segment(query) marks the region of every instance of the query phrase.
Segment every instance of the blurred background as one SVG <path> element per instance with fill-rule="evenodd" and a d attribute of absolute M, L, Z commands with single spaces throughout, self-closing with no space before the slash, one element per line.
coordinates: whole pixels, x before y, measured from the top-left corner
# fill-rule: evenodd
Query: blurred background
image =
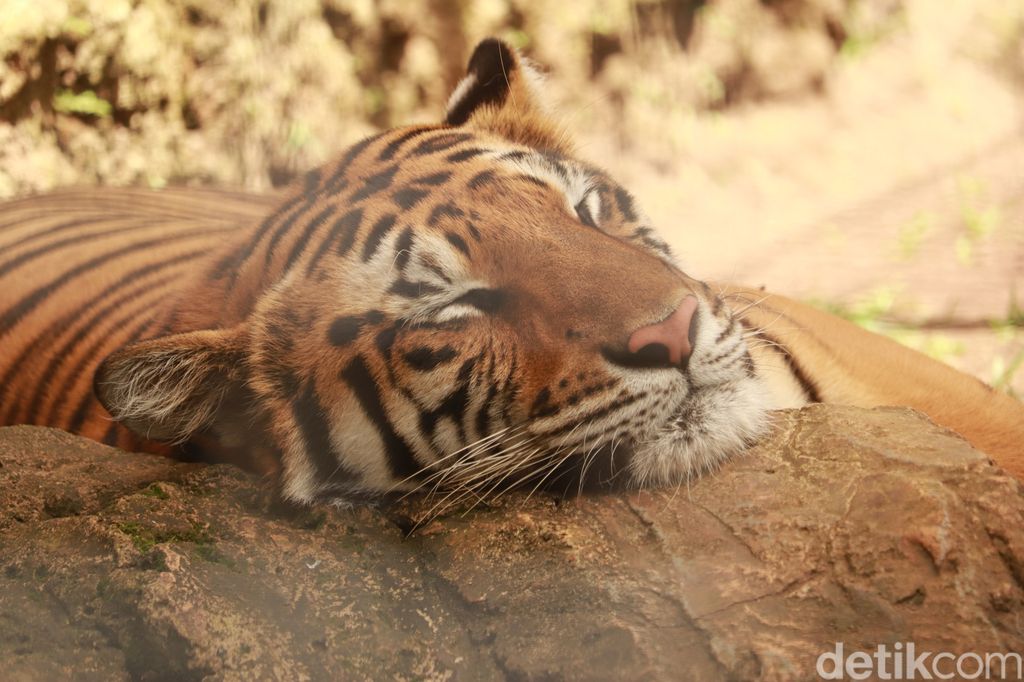
<path fill-rule="evenodd" d="M 0 0 L 0 199 L 71 185 L 219 185 L 271 192 L 370 132 L 393 125 L 437 120 L 476 40 L 489 35 L 503 36 L 547 69 L 555 108 L 577 133 L 581 156 L 607 168 L 638 197 L 693 276 L 759 285 L 819 305 L 953 364 L 1010 393 L 1024 393 L 1024 0 L 392 0 Z"/>

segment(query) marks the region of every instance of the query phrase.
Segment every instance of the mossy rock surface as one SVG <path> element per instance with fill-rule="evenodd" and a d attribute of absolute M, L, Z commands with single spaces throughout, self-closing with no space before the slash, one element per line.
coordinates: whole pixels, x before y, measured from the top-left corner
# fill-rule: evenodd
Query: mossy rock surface
<path fill-rule="evenodd" d="M 931 651 L 1020 651 L 1024 644 L 1016 619 L 1024 606 L 1024 495 L 1019 484 L 960 439 L 906 409 L 872 410 L 820 406 L 777 415 L 773 436 L 713 474 L 679 489 L 570 499 L 512 496 L 485 508 L 452 510 L 406 534 L 431 507 L 422 501 L 391 508 L 281 510 L 264 485 L 230 466 L 202 466 L 118 451 L 58 431 L 31 427 L 0 428 L 0 653 L 8 679 L 185 679 L 512 678 L 810 679 L 817 656 L 842 640 L 848 650 L 910 640 Z"/>

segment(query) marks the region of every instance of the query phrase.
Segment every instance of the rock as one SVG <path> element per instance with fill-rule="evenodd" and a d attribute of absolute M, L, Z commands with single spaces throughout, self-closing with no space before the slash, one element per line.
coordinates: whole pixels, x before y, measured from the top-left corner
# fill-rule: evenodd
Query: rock
<path fill-rule="evenodd" d="M 913 640 L 919 651 L 1000 652 L 1024 650 L 1019 618 L 1024 600 L 1024 497 L 1021 486 L 963 441 L 909 410 L 818 407 L 778 414 L 773 436 L 716 473 L 681 488 L 559 500 L 543 495 L 509 495 L 486 507 L 452 509 L 409 532 L 432 509 L 429 500 L 381 508 L 282 510 L 264 484 L 229 466 L 203 466 L 126 453 L 51 430 L 27 427 L 0 428 L 0 655 L 7 679 L 224 679 L 513 678 L 638 679 L 810 679 L 818 656 L 843 641 L 846 652 Z"/>

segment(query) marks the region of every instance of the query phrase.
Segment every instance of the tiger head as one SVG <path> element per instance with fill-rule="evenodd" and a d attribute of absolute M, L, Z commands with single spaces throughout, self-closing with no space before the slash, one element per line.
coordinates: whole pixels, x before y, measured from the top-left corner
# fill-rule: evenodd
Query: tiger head
<path fill-rule="evenodd" d="M 511 486 L 669 485 L 707 469 L 757 436 L 765 424 L 765 393 L 744 340 L 742 324 L 710 287 L 682 272 L 630 194 L 601 170 L 574 157 L 568 136 L 541 104 L 542 82 L 530 65 L 503 42 L 488 39 L 477 47 L 448 105 L 445 124 L 394 129 L 354 145 L 337 162 L 310 172 L 267 219 L 229 241 L 176 304 L 162 336 L 128 346 L 108 357 L 97 373 L 96 392 L 111 414 L 144 437 L 272 453 L 287 499 L 353 499 L 426 486 L 461 489 L 479 495 Z"/>

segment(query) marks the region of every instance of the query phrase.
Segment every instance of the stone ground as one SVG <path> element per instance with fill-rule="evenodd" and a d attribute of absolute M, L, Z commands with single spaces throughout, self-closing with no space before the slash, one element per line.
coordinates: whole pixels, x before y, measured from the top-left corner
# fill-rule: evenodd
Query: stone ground
<path fill-rule="evenodd" d="M 0 428 L 0 654 L 6 680 L 374 679 L 811 679 L 817 656 L 843 641 L 847 651 L 914 640 L 920 650 L 995 652 L 1024 650 L 1024 493 L 1021 486 L 961 440 L 908 410 L 817 407 L 778 414 L 773 436 L 717 473 L 676 490 L 576 498 L 508 496 L 484 507 L 435 510 L 430 500 L 387 508 L 290 510 L 274 503 L 266 485 L 229 466 L 202 466 L 118 451 L 56 431 L 32 427 Z"/>

